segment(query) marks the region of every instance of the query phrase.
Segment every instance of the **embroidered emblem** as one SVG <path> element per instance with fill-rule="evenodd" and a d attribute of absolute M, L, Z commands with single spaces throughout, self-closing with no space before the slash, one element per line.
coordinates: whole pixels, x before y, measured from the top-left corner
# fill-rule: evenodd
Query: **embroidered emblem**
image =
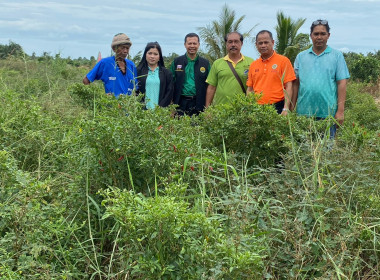
<path fill-rule="evenodd" d="M 205 67 L 201 67 L 200 70 L 201 73 L 205 73 L 206 70 Z"/>
<path fill-rule="evenodd" d="M 247 76 L 249 71 L 248 69 L 244 71 L 244 75 Z"/>
<path fill-rule="evenodd" d="M 272 69 L 277 69 L 278 65 L 277 64 L 273 64 L 272 67 Z"/>
<path fill-rule="evenodd" d="M 182 65 L 177 65 L 177 70 L 182 70 Z"/>

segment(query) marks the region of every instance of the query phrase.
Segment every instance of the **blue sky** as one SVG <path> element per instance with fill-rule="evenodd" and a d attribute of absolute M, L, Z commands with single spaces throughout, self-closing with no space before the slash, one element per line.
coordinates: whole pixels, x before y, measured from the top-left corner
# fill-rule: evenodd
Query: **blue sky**
<path fill-rule="evenodd" d="M 190 32 L 197 32 L 197 27 L 205 26 L 218 17 L 224 2 L 215 0 L 178 0 L 174 1 L 164 0 L 139 0 L 129 1 L 115 0 L 111 1 L 87 0 L 44 1 L 0 0 L 0 44 L 6 44 L 11 40 L 21 45 L 26 53 L 40 55 L 45 51 L 53 55 L 59 53 L 64 57 L 70 56 L 71 58 L 96 56 L 100 50 L 103 57 L 111 55 L 110 45 L 113 35 L 120 32 L 126 33 L 131 39 L 133 44 L 130 53 L 134 55 L 145 47 L 146 43 L 152 41 L 158 41 L 161 45 L 165 56 L 174 52 L 180 54 L 184 54 L 183 37 Z M 329 40 L 329 45 L 340 50 L 366 53 L 380 49 L 380 0 L 275 0 L 261 1 L 235 0 L 228 3 L 229 7 L 236 11 L 237 16 L 245 15 L 242 31 L 245 31 L 256 25 L 253 35 L 264 28 L 273 31 L 276 24 L 276 13 L 280 10 L 294 19 L 306 18 L 306 22 L 299 32 L 308 33 L 311 22 L 319 18 L 328 20 L 331 27 L 331 36 Z M 252 42 L 246 41 L 242 53 L 257 59 L 258 55 Z"/>

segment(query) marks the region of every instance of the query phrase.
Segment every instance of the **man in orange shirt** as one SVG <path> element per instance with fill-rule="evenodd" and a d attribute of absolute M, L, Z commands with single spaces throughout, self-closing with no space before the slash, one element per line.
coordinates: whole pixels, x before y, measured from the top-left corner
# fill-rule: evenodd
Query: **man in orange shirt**
<path fill-rule="evenodd" d="M 289 59 L 282 55 L 277 54 L 274 50 L 274 40 L 271 32 L 267 30 L 261 30 L 256 37 L 256 47 L 261 56 L 250 65 L 247 83 L 247 94 L 252 93 L 259 95 L 258 104 L 273 104 L 278 113 L 285 116 L 292 107 L 290 103 L 292 98 L 292 83 L 296 78 L 294 70 Z"/>

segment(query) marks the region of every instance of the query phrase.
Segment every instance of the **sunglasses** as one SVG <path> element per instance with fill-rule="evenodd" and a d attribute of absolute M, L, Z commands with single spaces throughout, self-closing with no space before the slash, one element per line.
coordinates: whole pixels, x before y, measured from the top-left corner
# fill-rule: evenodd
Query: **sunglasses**
<path fill-rule="evenodd" d="M 328 23 L 328 21 L 326 20 L 317 20 L 315 21 L 311 24 L 316 25 L 321 25 L 319 24 L 323 25 L 327 25 Z"/>

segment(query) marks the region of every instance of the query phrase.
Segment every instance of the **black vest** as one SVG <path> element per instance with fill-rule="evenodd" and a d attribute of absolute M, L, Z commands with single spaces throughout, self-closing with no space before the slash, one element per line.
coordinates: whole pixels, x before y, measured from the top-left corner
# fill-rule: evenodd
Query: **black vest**
<path fill-rule="evenodd" d="M 208 84 L 206 82 L 210 67 L 209 61 L 199 56 L 194 66 L 194 75 L 196 91 L 196 109 L 203 112 L 205 104 L 206 94 Z M 179 104 L 180 99 L 182 92 L 183 86 L 185 79 L 185 69 L 187 65 L 188 61 L 186 55 L 178 57 L 173 61 L 175 73 L 174 92 L 173 100 L 174 104 Z"/>

